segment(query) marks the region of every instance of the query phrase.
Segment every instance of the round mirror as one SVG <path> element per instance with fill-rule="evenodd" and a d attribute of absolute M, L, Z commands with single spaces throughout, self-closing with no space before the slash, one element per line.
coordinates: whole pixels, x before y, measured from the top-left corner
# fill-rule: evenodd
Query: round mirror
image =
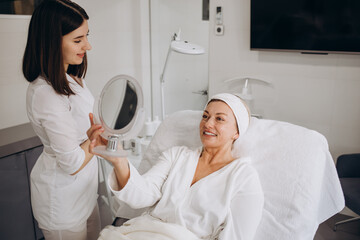
<path fill-rule="evenodd" d="M 142 90 L 138 82 L 132 77 L 125 75 L 119 75 L 112 78 L 104 87 L 99 98 L 95 103 L 94 110 L 95 119 L 96 123 L 101 124 L 105 130 L 101 136 L 108 140 L 108 145 L 95 147 L 94 151 L 102 155 L 115 156 L 126 156 L 126 151 L 118 149 L 118 141 L 121 140 L 131 139 L 137 136 L 141 129 L 145 118 L 145 111 L 143 107 L 143 95 Z"/>

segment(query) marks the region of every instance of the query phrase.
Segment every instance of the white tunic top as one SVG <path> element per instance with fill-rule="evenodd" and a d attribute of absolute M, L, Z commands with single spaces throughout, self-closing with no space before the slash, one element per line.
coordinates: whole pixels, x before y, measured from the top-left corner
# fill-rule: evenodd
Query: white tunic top
<path fill-rule="evenodd" d="M 84 224 L 87 219 L 93 210 L 97 201 L 98 171 L 97 161 L 95 157 L 76 175 L 70 175 L 78 170 L 83 163 L 86 155 L 79 145 L 87 139 L 86 132 L 90 125 L 88 114 L 93 111 L 94 98 L 83 81 L 83 88 L 68 75 L 67 76 L 71 88 L 75 93 L 75 95 L 68 96 L 57 94 L 52 87 L 41 77 L 30 83 L 27 92 L 27 114 L 35 132 L 39 137 L 44 146 L 44 150 L 38 159 L 31 173 L 31 199 L 34 216 L 39 223 L 40 228 L 51 230 L 69 229 Z"/>
<path fill-rule="evenodd" d="M 262 190 L 257 172 L 249 163 L 249 159 L 243 158 L 235 160 L 222 168 L 191 185 L 194 176 L 201 150 L 193 151 L 185 147 L 175 147 L 164 152 L 156 165 L 146 173 L 142 177 L 130 163 L 130 177 L 125 187 L 119 191 L 113 191 L 117 186 L 116 177 L 113 171 L 109 177 L 110 187 L 117 198 L 135 208 L 140 208 L 156 204 L 149 210 L 149 214 L 166 222 L 179 224 L 185 227 L 202 239 L 213 239 L 218 235 L 219 239 L 230 240 L 249 240 L 253 238 L 261 217 L 264 200 Z"/>

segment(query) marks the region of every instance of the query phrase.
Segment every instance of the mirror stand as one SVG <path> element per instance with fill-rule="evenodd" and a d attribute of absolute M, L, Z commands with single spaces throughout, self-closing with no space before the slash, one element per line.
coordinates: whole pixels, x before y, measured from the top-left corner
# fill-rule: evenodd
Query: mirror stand
<path fill-rule="evenodd" d="M 108 141 L 107 146 L 98 146 L 94 148 L 94 152 L 105 156 L 120 157 L 126 157 L 127 155 L 127 151 L 122 149 L 119 149 L 118 146 L 119 141 L 121 138 L 121 136 L 116 135 L 112 135 L 108 137 Z"/>

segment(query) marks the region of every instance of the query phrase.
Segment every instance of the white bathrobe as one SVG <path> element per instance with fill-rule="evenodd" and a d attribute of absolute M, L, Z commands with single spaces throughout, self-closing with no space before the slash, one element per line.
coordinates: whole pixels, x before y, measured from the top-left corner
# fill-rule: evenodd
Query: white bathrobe
<path fill-rule="evenodd" d="M 112 191 L 117 198 L 134 208 L 141 208 L 154 205 L 147 213 L 153 217 L 168 223 L 174 223 L 182 226 L 189 230 L 201 239 L 207 239 L 238 240 L 249 240 L 253 238 L 261 217 L 264 200 L 262 190 L 257 172 L 250 164 L 248 158 L 241 158 L 237 159 L 215 172 L 199 180 L 191 186 L 201 151 L 201 149 L 194 151 L 184 147 L 173 147 L 162 154 L 157 164 L 150 169 L 147 173 L 141 176 L 135 168 L 130 163 L 130 177 L 125 187 L 119 191 L 115 191 L 117 184 L 115 173 L 111 173 L 109 177 L 109 184 Z"/>

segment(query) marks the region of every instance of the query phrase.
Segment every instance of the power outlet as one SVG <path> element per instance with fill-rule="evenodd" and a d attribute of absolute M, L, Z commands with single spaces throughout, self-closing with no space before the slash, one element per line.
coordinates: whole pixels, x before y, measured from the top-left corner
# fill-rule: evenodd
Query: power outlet
<path fill-rule="evenodd" d="M 215 35 L 219 36 L 224 35 L 224 26 L 222 25 L 215 25 Z"/>

